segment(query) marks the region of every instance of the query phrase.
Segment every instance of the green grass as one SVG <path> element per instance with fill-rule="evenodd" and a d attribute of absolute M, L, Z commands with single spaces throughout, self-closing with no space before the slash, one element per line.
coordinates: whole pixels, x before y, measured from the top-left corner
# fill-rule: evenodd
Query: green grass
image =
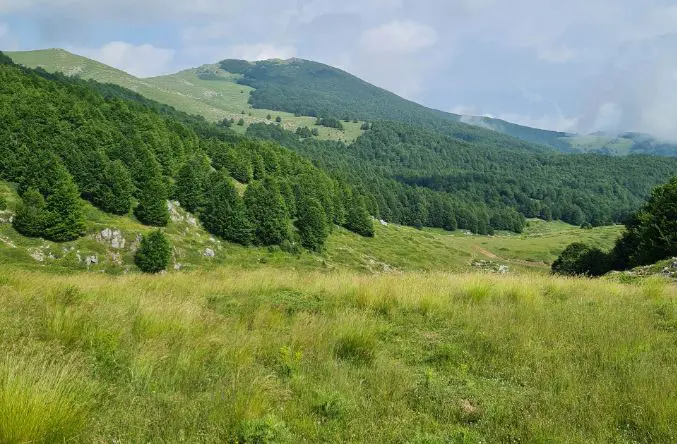
<path fill-rule="evenodd" d="M 567 279 L 536 275 L 506 276 L 479 274 L 417 273 L 378 275 L 286 271 L 264 266 L 251 270 L 228 267 L 162 276 L 80 274 L 64 276 L 3 266 L 0 274 L 0 441 L 7 442 L 402 442 L 556 442 L 581 443 L 676 441 L 677 394 L 676 362 L 677 286 L 655 278 L 632 284 L 603 280 Z"/>
<path fill-rule="evenodd" d="M 294 131 L 299 127 L 307 126 L 311 128 L 315 127 L 315 118 L 306 116 L 297 117 L 293 114 L 275 111 L 251 108 L 248 102 L 252 88 L 237 83 L 238 76 L 227 73 L 214 64 L 186 70 L 170 75 L 141 79 L 101 63 L 58 49 L 43 50 L 6 53 L 17 63 L 32 68 L 40 67 L 50 72 L 59 72 L 105 83 L 113 83 L 134 91 L 150 99 L 173 106 L 177 109 L 191 114 L 200 115 L 211 121 L 220 121 L 225 118 L 245 121 L 245 126 L 232 126 L 236 131 L 244 131 L 251 123 L 272 123 L 278 115 L 282 118 L 281 124 L 285 129 Z M 330 140 L 354 141 L 362 132 L 360 128 L 363 122 L 348 122 L 343 124 L 345 129 L 341 131 L 332 128 L 318 127 L 320 138 Z M 269 114 L 273 119 L 267 120 Z"/>

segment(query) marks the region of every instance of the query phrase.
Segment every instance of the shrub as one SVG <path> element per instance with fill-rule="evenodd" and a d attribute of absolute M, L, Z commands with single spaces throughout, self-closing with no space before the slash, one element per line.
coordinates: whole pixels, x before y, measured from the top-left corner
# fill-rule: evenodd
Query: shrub
<path fill-rule="evenodd" d="M 0 196 L 0 211 L 3 211 L 7 209 L 7 201 L 5 197 L 1 195 Z"/>
<path fill-rule="evenodd" d="M 558 274 L 575 276 L 577 275 L 600 276 L 611 270 L 610 256 L 597 248 L 581 243 L 573 243 L 566 248 L 552 265 L 552 272 Z"/>
<path fill-rule="evenodd" d="M 135 263 L 144 273 L 157 273 L 166 269 L 171 258 L 171 246 L 163 233 L 159 229 L 146 236 L 144 236 L 138 249 L 135 256 Z"/>

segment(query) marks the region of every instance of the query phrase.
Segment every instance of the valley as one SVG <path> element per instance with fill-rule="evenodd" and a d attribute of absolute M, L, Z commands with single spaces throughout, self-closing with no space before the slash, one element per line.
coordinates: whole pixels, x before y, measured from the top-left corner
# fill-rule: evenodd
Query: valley
<path fill-rule="evenodd" d="M 251 62 L 227 60 L 144 80 L 62 49 L 0 53 L 0 443 L 155 442 L 289 444 L 298 442 L 449 443 L 525 442 L 599 443 L 674 442 L 677 438 L 676 321 L 677 317 L 677 162 L 671 145 L 640 134 L 580 136 L 530 128 L 488 118 L 469 118 L 426 108 L 327 65 L 298 59 Z"/>

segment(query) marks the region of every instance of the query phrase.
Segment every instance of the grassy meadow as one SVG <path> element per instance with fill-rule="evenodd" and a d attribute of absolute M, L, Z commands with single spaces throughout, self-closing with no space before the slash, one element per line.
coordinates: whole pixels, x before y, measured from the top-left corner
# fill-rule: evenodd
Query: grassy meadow
<path fill-rule="evenodd" d="M 429 443 L 544 442 L 590 443 L 673 442 L 677 439 L 677 287 L 656 277 L 629 284 L 605 280 L 568 279 L 532 274 L 513 276 L 427 272 L 371 275 L 349 272 L 297 272 L 264 267 L 252 270 L 224 267 L 215 270 L 152 276 L 132 275 L 115 277 L 90 272 L 66 276 L 4 267 L 0 271 L 0 442 L 250 442 L 254 443 L 339 442 Z"/>

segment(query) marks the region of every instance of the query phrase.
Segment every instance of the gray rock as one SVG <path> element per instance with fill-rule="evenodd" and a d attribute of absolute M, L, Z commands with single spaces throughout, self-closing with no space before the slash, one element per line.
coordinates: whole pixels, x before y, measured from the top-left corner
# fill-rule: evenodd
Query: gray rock
<path fill-rule="evenodd" d="M 214 258 L 215 256 L 215 252 L 214 250 L 210 248 L 206 248 L 203 254 L 205 257 L 210 258 Z"/>
<path fill-rule="evenodd" d="M 87 256 L 85 259 L 85 263 L 88 267 L 89 266 L 93 264 L 98 264 L 98 257 L 95 255 L 91 255 L 93 256 Z"/>
<path fill-rule="evenodd" d="M 180 263 L 176 263 L 175 265 L 174 263 L 174 267 L 173 265 L 174 270 L 178 271 L 182 269 L 183 267 L 184 266 Z"/>
<path fill-rule="evenodd" d="M 38 249 L 33 249 L 28 251 L 30 256 L 35 260 L 39 262 L 44 262 L 45 258 L 45 255 L 42 250 Z"/>

